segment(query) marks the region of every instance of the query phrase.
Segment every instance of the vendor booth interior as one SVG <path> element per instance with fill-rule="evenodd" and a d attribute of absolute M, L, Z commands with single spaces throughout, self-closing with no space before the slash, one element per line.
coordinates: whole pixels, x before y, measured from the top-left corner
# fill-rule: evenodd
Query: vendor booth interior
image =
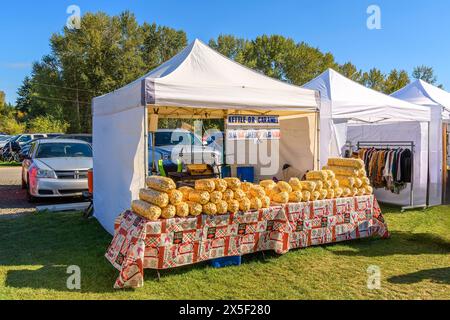
<path fill-rule="evenodd" d="M 443 90 L 421 80 L 416 80 L 393 94 L 391 96 L 411 103 L 429 108 L 431 113 L 431 119 L 429 133 L 429 205 L 450 204 L 449 168 L 448 166 L 449 152 L 448 128 L 450 121 L 450 94 Z"/>
<path fill-rule="evenodd" d="M 164 64 L 123 88 L 94 99 L 93 103 L 94 215 L 108 232 L 114 236 L 105 256 L 120 272 L 114 288 L 139 287 L 143 285 L 144 269 L 164 270 L 195 263 L 207 261 L 213 266 L 224 266 L 230 263 L 239 264 L 240 258 L 246 254 L 271 250 L 282 255 L 292 249 L 375 236 L 386 238 L 389 234 L 368 178 L 364 162 L 360 159 L 327 158 L 322 169 L 319 148 L 321 100 L 318 91 L 297 87 L 268 77 L 231 61 L 197 40 Z M 165 118 L 186 119 L 222 119 L 225 123 L 225 165 L 230 165 L 227 175 L 221 170 L 220 174 L 211 178 L 196 179 L 191 175 L 189 185 L 180 179 L 155 174 L 154 165 L 149 169 L 149 137 L 158 132 L 157 120 Z M 250 168 L 255 175 L 250 175 L 244 169 Z M 186 170 L 195 171 L 189 163 Z M 172 177 L 183 177 L 184 171 Z"/>
<path fill-rule="evenodd" d="M 107 231 L 114 233 L 114 221 L 118 214 L 129 208 L 131 200 L 137 197 L 140 189 L 144 186 L 148 171 L 148 150 L 149 120 L 155 113 L 160 118 L 210 119 L 226 119 L 230 115 L 246 115 L 275 116 L 279 117 L 280 141 L 279 177 L 283 165 L 287 164 L 303 172 L 314 169 L 318 164 L 318 117 L 320 100 L 315 91 L 301 88 L 270 78 L 238 64 L 221 55 L 197 39 L 192 44 L 168 61 L 129 85 L 93 100 L 94 196 L 94 211 L 97 218 Z M 228 140 L 225 148 L 229 159 L 242 150 L 238 143 L 234 149 Z M 238 130 L 241 126 L 232 126 Z M 260 172 L 258 166 L 254 172 Z"/>
<path fill-rule="evenodd" d="M 320 91 L 321 95 L 321 136 L 320 159 L 325 160 L 331 156 L 350 156 L 354 153 L 359 152 L 359 156 L 365 160 L 369 178 L 375 188 L 375 194 L 379 201 L 403 206 L 405 210 L 412 207 L 427 207 L 429 194 L 428 179 L 428 149 L 430 112 L 428 108 L 410 103 L 388 96 L 359 84 L 345 77 L 332 69 L 328 70 L 302 87 Z M 393 160 L 397 160 L 399 167 L 393 166 Z M 391 166 L 385 165 L 389 159 Z M 383 173 L 380 168 L 388 168 Z"/>

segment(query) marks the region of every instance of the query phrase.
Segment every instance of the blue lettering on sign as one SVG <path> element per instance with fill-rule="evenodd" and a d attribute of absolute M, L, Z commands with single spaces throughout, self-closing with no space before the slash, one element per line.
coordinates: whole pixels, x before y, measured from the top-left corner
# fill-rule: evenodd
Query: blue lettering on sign
<path fill-rule="evenodd" d="M 251 115 L 247 116 L 235 115 L 229 115 L 228 118 L 228 123 L 231 124 L 260 124 L 273 125 L 277 125 L 279 124 L 279 120 L 278 116 L 257 116 Z"/>

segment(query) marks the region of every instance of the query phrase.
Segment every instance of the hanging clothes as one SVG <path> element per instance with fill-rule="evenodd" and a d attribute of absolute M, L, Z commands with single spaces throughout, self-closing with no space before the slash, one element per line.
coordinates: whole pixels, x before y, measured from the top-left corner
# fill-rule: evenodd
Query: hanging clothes
<path fill-rule="evenodd" d="M 412 161 L 412 154 L 411 150 L 402 148 L 390 149 L 364 148 L 357 151 L 358 157 L 364 161 L 367 174 L 374 188 L 384 188 L 394 193 L 398 194 L 407 187 L 407 183 L 411 183 Z"/>

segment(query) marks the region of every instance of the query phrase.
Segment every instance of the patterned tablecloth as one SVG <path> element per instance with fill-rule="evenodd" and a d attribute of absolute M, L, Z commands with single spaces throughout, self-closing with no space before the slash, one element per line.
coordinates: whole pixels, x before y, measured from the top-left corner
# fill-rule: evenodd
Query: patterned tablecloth
<path fill-rule="evenodd" d="M 143 286 L 143 272 L 145 268 L 162 270 L 195 263 L 220 257 L 244 255 L 250 253 L 267 250 L 272 250 L 282 255 L 291 249 L 368 237 L 376 235 L 385 238 L 390 236 L 374 195 L 357 197 L 315 201 L 304 203 L 287 204 L 245 213 L 212 216 L 202 215 L 197 217 L 177 218 L 152 222 L 140 217 L 127 210 L 116 219 L 114 238 L 105 256 L 120 272 L 114 288 L 137 287 Z"/>

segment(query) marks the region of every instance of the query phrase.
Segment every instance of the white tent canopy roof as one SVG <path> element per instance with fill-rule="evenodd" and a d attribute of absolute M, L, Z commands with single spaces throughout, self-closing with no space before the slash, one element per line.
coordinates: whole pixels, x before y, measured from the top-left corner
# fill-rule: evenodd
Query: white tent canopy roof
<path fill-rule="evenodd" d="M 171 59 L 142 77 L 126 86 L 108 94 L 95 98 L 93 102 L 93 115 L 113 114 L 146 105 L 158 107 L 208 108 L 215 109 L 256 110 L 269 112 L 275 109 L 283 111 L 309 112 L 318 110 L 319 104 L 317 92 L 285 83 L 266 76 L 241 65 L 227 58 L 209 47 L 199 40 L 195 41 Z"/>
<path fill-rule="evenodd" d="M 429 176 L 428 201 L 430 205 L 438 205 L 442 204 L 442 187 L 443 177 L 446 173 L 443 169 L 443 160 L 445 156 L 443 148 L 443 139 L 442 130 L 444 125 L 443 121 L 448 123 L 450 119 L 450 93 L 449 93 L 426 82 L 421 80 L 416 80 L 403 88 L 392 94 L 393 97 L 424 106 L 430 109 L 432 119 L 429 128 Z"/>
<path fill-rule="evenodd" d="M 351 121 L 374 123 L 381 122 L 414 121 L 425 122 L 430 121 L 430 112 L 428 108 L 412 104 L 392 97 L 366 87 L 349 79 L 332 69 L 329 69 L 302 87 L 320 91 L 322 101 L 328 101 L 331 105 L 331 119 L 344 119 Z"/>
<path fill-rule="evenodd" d="M 392 94 L 393 97 L 416 104 L 424 106 L 441 106 L 448 111 L 450 111 L 450 93 L 447 92 L 422 80 L 416 80 L 408 85 Z"/>
<path fill-rule="evenodd" d="M 148 173 L 148 164 L 146 159 L 148 126 L 147 115 L 157 109 L 160 116 L 189 117 L 222 117 L 227 113 L 248 113 L 277 114 L 281 115 L 318 113 L 320 104 L 318 92 L 291 85 L 265 76 L 228 59 L 196 39 L 194 42 L 171 59 L 142 77 L 122 88 L 93 100 L 93 117 L 94 207 L 95 215 L 102 225 L 112 234 L 114 230 L 114 221 L 119 214 L 130 207 L 131 200 L 138 199 L 140 190 L 145 184 L 145 178 Z M 285 138 L 285 144 L 298 151 L 295 155 L 312 152 L 311 146 L 296 145 Z M 304 127 L 306 140 L 315 148 L 310 139 L 312 126 L 307 121 Z M 296 161 L 305 161 L 302 156 Z"/>

